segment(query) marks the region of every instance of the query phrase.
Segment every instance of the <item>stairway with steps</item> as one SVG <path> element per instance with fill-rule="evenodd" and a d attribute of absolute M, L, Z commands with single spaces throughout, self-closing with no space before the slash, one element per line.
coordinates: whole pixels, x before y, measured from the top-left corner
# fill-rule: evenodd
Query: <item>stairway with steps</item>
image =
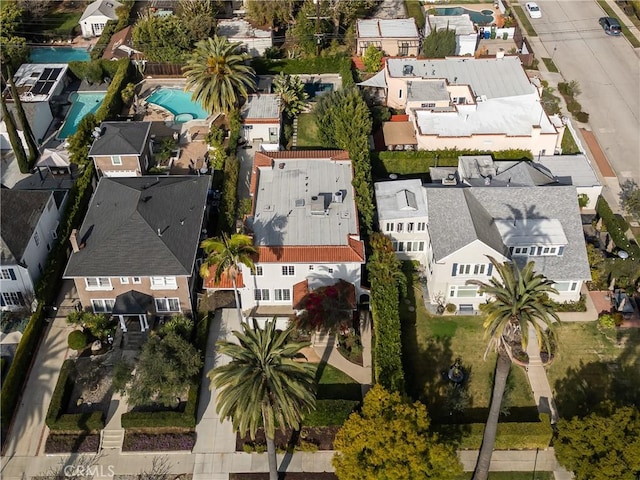
<path fill-rule="evenodd" d="M 124 334 L 123 350 L 140 350 L 142 346 L 145 342 L 147 338 L 147 334 L 144 332 L 128 332 Z"/>
<path fill-rule="evenodd" d="M 102 429 L 100 437 L 100 450 L 107 449 L 121 449 L 124 441 L 125 430 L 121 428 L 119 429 Z"/>

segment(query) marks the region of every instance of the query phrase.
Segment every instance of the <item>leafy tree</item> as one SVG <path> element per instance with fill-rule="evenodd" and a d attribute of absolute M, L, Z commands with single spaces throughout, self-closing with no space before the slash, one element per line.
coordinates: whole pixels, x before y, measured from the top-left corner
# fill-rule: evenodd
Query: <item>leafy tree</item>
<path fill-rule="evenodd" d="M 28 156 L 29 167 L 33 166 L 39 155 L 39 150 L 32 130 L 21 102 L 20 97 L 10 72 L 8 72 L 8 83 L 10 87 L 11 95 L 14 102 L 23 133 L 29 149 L 29 158 Z"/>
<path fill-rule="evenodd" d="M 330 17 L 327 7 L 328 3 L 320 0 L 319 10 L 312 0 L 306 0 L 298 12 L 295 23 L 292 29 L 287 32 L 291 39 L 291 43 L 300 49 L 302 53 L 308 56 L 315 56 L 320 48 L 321 50 L 329 44 L 329 35 L 332 29 L 331 25 L 325 18 Z M 321 18 L 316 22 L 315 16 L 319 14 Z"/>
<path fill-rule="evenodd" d="M 193 99 L 202 103 L 204 107 L 213 113 L 218 112 L 227 113 L 237 107 L 241 98 L 247 99 L 249 91 L 255 89 L 255 73 L 252 67 L 245 64 L 249 55 L 239 53 L 241 42 L 230 42 L 224 37 L 215 36 L 198 42 L 187 64 L 183 69 L 187 82 L 187 89 L 193 89 Z"/>
<path fill-rule="evenodd" d="M 423 56 L 430 58 L 443 58 L 446 56 L 450 56 L 455 55 L 456 49 L 456 45 L 455 30 L 451 30 L 447 27 L 446 29 L 434 29 L 425 39 L 423 43 Z"/>
<path fill-rule="evenodd" d="M 333 22 L 334 30 L 334 36 L 352 27 L 357 18 L 366 18 L 380 3 L 376 0 L 330 0 L 326 2 L 328 12 Z"/>
<path fill-rule="evenodd" d="M 364 53 L 363 57 L 363 61 L 365 66 L 366 71 L 370 73 L 374 73 L 379 71 L 381 67 L 384 54 L 381 50 L 374 45 L 369 45 Z"/>
<path fill-rule="evenodd" d="M 174 333 L 186 340 L 190 340 L 194 327 L 193 321 L 189 318 L 183 315 L 175 315 L 168 320 L 160 329 L 159 332 L 160 336 L 165 336 L 171 333 Z"/>
<path fill-rule="evenodd" d="M 299 328 L 318 330 L 322 328 L 330 330 L 334 330 L 339 327 L 349 327 L 354 307 L 349 298 L 349 292 L 352 291 L 352 286 L 344 280 L 341 280 L 334 285 L 320 287 L 307 295 L 303 300 L 302 305 L 305 311 L 297 317 L 297 324 Z"/>
<path fill-rule="evenodd" d="M 236 282 L 240 269 L 239 265 L 242 264 L 250 269 L 254 269 L 253 255 L 257 253 L 256 249 L 253 245 L 251 237 L 241 234 L 233 234 L 230 238 L 225 234 L 220 238 L 210 238 L 202 241 L 201 246 L 207 256 L 200 269 L 200 276 L 205 279 L 211 275 L 211 268 L 214 268 L 214 279 L 216 283 L 219 282 L 223 275 L 229 277 L 232 281 L 234 292 L 237 312 L 240 323 L 244 323 L 243 320 L 240 302 Z"/>
<path fill-rule="evenodd" d="M 334 444 L 337 452 L 332 461 L 339 479 L 346 480 L 439 479 L 444 480 L 453 479 L 462 473 L 462 467 L 453 448 L 438 441 L 438 436 L 429 432 L 430 423 L 425 405 L 418 402 L 412 404 L 405 400 L 396 392 L 390 393 L 379 385 L 375 385 L 366 395 L 361 413 L 353 413 L 338 432 Z"/>
<path fill-rule="evenodd" d="M 214 124 L 212 124 L 208 133 L 205 138 L 206 141 L 211 148 L 210 151 L 210 160 L 212 167 L 216 170 L 221 170 L 224 166 L 226 155 L 224 147 L 225 131 Z"/>
<path fill-rule="evenodd" d="M 626 212 L 636 220 L 640 220 L 640 189 L 635 181 L 631 180 L 626 180 L 621 186 L 620 199 L 620 203 Z"/>
<path fill-rule="evenodd" d="M 132 36 L 135 48 L 143 52 L 149 61 L 157 62 L 182 63 L 189 53 L 198 37 L 188 30 L 188 26 L 184 19 L 178 15 L 158 16 L 148 14 L 143 16 L 138 20 L 133 28 Z"/>
<path fill-rule="evenodd" d="M 101 340 L 105 340 L 109 335 L 113 335 L 116 327 L 116 323 L 110 315 L 94 313 L 89 311 L 82 311 L 78 312 L 74 311 L 67 316 L 67 324 L 74 325 L 81 327 L 86 330 L 94 337 Z"/>
<path fill-rule="evenodd" d="M 525 352 L 529 337 L 529 328 L 533 328 L 539 343 L 548 352 L 552 352 L 549 339 L 549 332 L 554 330 L 553 320 L 560 321 L 547 294 L 558 292 L 552 287 L 554 282 L 534 272 L 535 262 L 528 262 L 522 271 L 515 262 L 500 263 L 490 256 L 489 258 L 500 278 L 492 277 L 488 283 L 477 280 L 468 280 L 467 284 L 479 286 L 478 292 L 486 295 L 493 300 L 485 304 L 481 304 L 481 309 L 486 315 L 484 322 L 485 335 L 489 340 L 485 356 L 492 350 L 498 353 L 491 404 L 473 480 L 487 480 L 495 440 L 502 401 L 514 353 L 519 347 Z"/>
<path fill-rule="evenodd" d="M 216 23 L 215 21 L 217 8 L 214 2 L 207 0 L 179 0 L 179 16 L 192 40 L 197 40 L 209 37 L 215 34 Z"/>
<path fill-rule="evenodd" d="M 275 319 L 267 322 L 264 329 L 259 328 L 254 318 L 252 328 L 246 323 L 242 322 L 242 332 L 234 331 L 237 342 L 221 341 L 216 343 L 218 353 L 230 357 L 230 363 L 212 369 L 207 375 L 211 380 L 211 386 L 218 388 L 216 410 L 221 418 L 227 418 L 231 420 L 235 429 L 243 435 L 248 431 L 253 439 L 259 426 L 264 427 L 267 444 L 270 480 L 278 480 L 275 444 L 275 427 L 298 429 L 303 418 L 315 407 L 315 366 L 298 359 L 304 358 L 299 351 L 309 343 L 295 343 L 291 341 L 292 328 L 282 331 L 276 330 Z"/>
<path fill-rule="evenodd" d="M 608 407 L 603 412 L 593 413 L 584 418 L 575 417 L 570 420 L 562 419 L 557 424 L 557 438 L 554 442 L 555 451 L 559 462 L 574 473 L 576 480 L 636 480 L 640 472 L 640 412 L 637 407 L 628 406 L 615 408 Z"/>
<path fill-rule="evenodd" d="M 68 137 L 69 146 L 68 150 L 70 154 L 70 161 L 77 164 L 82 165 L 88 163 L 89 161 L 88 153 L 91 145 L 91 136 L 94 128 L 99 124 L 93 113 L 90 113 L 81 119 L 76 130 L 76 133 Z"/>
<path fill-rule="evenodd" d="M 276 27 L 276 30 L 295 21 L 295 8 L 296 0 L 272 0 L 268 2 L 261 0 L 246 0 L 245 2 L 247 19 L 258 25 Z"/>
<path fill-rule="evenodd" d="M 9 138 L 20 172 L 24 174 L 29 173 L 29 167 L 22 140 L 19 136 L 14 117 L 8 109 L 3 95 L 0 95 L 0 101 L 3 117 Z"/>
<path fill-rule="evenodd" d="M 126 383 L 126 393 L 129 403 L 136 406 L 160 403 L 168 406 L 174 404 L 175 400 L 187 390 L 200 371 L 202 364 L 200 353 L 195 346 L 175 332 L 170 332 L 162 337 L 158 335 L 152 335 L 143 347 L 133 375 L 127 383 L 126 380 L 126 366 L 119 367 L 119 387 Z"/>
<path fill-rule="evenodd" d="M 4 66 L 9 69 L 11 73 L 18 69 L 20 65 L 27 62 L 29 55 L 29 48 L 24 37 L 15 34 L 21 30 L 23 11 L 16 2 L 3 2 L 0 11 L 0 63 Z"/>
<path fill-rule="evenodd" d="M 298 75 L 286 75 L 281 73 L 274 78 L 274 92 L 280 96 L 281 102 L 281 110 L 288 118 L 293 119 L 304 110 L 308 96 L 304 89 L 304 84 Z"/>

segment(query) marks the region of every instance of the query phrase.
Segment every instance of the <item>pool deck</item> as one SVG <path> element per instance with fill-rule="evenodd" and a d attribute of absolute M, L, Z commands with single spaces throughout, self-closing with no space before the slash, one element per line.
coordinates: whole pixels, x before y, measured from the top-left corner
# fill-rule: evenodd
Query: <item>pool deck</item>
<path fill-rule="evenodd" d="M 428 16 L 428 11 L 432 9 L 441 8 L 462 8 L 480 13 L 484 10 L 491 11 L 493 14 L 494 22 L 491 23 L 501 26 L 501 21 L 502 15 L 499 8 L 494 7 L 494 3 L 487 3 L 459 4 L 453 3 L 449 4 L 433 3 L 424 3 L 425 12 Z"/>

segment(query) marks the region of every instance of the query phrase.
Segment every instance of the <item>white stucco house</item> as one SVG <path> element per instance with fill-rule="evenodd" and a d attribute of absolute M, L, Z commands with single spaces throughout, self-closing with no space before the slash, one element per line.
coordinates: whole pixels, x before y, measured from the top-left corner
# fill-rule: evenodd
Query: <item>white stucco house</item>
<path fill-rule="evenodd" d="M 244 139 L 250 143 L 254 141 L 259 140 L 266 144 L 279 144 L 281 123 L 280 96 L 275 94 L 250 94 L 246 102 L 241 108 L 242 135 Z"/>
<path fill-rule="evenodd" d="M 119 19 L 116 11 L 122 4 L 115 0 L 96 0 L 88 5 L 85 9 L 79 21 L 81 28 L 83 38 L 97 37 L 101 35 L 108 21 L 111 20 L 115 21 Z"/>
<path fill-rule="evenodd" d="M 266 49 L 273 47 L 273 36 L 271 30 L 264 30 L 253 27 L 249 22 L 241 19 L 225 19 L 218 22 L 216 32 L 218 36 L 224 36 L 231 42 L 239 42 L 242 44 L 241 49 L 252 57 L 264 56 Z"/>
<path fill-rule="evenodd" d="M 0 234 L 0 260 L 1 264 L 0 285 L 0 310 L 15 310 L 26 307 L 30 308 L 36 283 L 46 265 L 47 257 L 57 238 L 57 230 L 67 197 L 66 191 L 47 191 L 13 190 L 4 188 L 0 190 L 2 228 Z"/>
<path fill-rule="evenodd" d="M 67 101 L 66 98 L 61 98 L 61 94 L 70 81 L 67 74 L 68 64 L 23 64 L 18 68 L 13 77 L 22 105 L 35 138 L 39 145 L 44 139 L 47 131 L 53 120 L 53 107 L 56 102 L 62 103 Z M 9 86 L 3 92 L 9 110 L 13 112 L 13 117 L 16 123 L 16 127 L 20 130 L 19 135 L 23 136 Z M 3 137 L 2 144 L 7 146 L 9 142 L 5 124 L 0 129 L 0 133 Z"/>
<path fill-rule="evenodd" d="M 387 55 L 392 56 L 416 56 L 420 54 L 421 38 L 414 18 L 394 19 L 379 19 L 358 19 L 356 22 L 357 54 L 361 56 L 365 53 L 368 47 L 372 45 L 379 49 Z"/>
<path fill-rule="evenodd" d="M 425 38 L 434 30 L 443 30 L 447 29 L 455 31 L 456 39 L 456 56 L 474 55 L 478 41 L 478 35 L 473 22 L 468 14 L 446 16 L 440 15 L 428 15 L 425 27 Z"/>
<path fill-rule="evenodd" d="M 359 235 L 357 212 L 354 196 L 352 165 L 346 151 L 312 151 L 260 152 L 255 153 L 251 184 L 252 212 L 246 223 L 247 234 L 251 235 L 258 252 L 254 259 L 255 269 L 251 271 L 243 265 L 237 282 L 245 317 L 278 318 L 278 328 L 285 328 L 290 317 L 300 311 L 302 301 L 307 293 L 323 286 L 336 285 L 341 279 L 351 285 L 354 302 L 365 292 L 361 286 L 361 271 L 365 260 L 364 245 Z M 230 279 L 224 277 L 217 284 L 212 274 L 205 282 L 206 290 L 223 290 L 232 288 Z"/>
<path fill-rule="evenodd" d="M 375 183 L 379 230 L 391 238 L 399 259 L 420 261 L 427 284 L 429 300 L 434 305 L 451 303 L 464 312 L 474 310 L 488 298 L 478 294 L 477 287 L 465 284 L 469 279 L 488 280 L 493 274 L 493 267 L 487 256 L 495 258 L 498 262 L 515 261 L 521 266 L 534 260 L 536 271 L 553 280 L 559 293 L 553 299 L 559 302 L 578 300 L 583 282 L 591 279 L 577 199 L 576 187 L 551 183 L 546 186 L 489 183 L 473 186 L 459 180 L 454 172 L 445 181 L 422 185 L 421 180 L 405 180 Z"/>
<path fill-rule="evenodd" d="M 454 148 L 486 151 L 517 149 L 529 150 L 535 155 L 552 155 L 559 151 L 565 126 L 558 115 L 549 116 L 544 112 L 540 100 L 541 89 L 528 78 L 518 57 L 500 54 L 493 58 L 452 57 L 434 59 L 391 58 L 377 75 L 359 85 L 383 92 L 388 107 L 405 110 L 409 120 L 402 126 L 408 131 L 402 138 L 415 134 L 416 144 L 410 148 L 425 150 L 450 149 Z M 394 137 L 384 137 L 386 147 L 391 150 L 407 147 L 398 144 Z"/>

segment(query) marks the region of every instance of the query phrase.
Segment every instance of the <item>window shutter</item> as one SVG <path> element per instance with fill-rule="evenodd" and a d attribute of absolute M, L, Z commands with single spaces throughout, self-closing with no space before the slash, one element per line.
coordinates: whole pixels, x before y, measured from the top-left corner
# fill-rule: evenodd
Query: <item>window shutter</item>
<path fill-rule="evenodd" d="M 487 276 L 491 276 L 492 274 L 493 269 L 493 265 L 491 262 L 488 267 L 487 274 Z"/>
<path fill-rule="evenodd" d="M 452 274 L 450 275 L 455 276 L 456 276 L 457 272 L 457 268 L 458 264 L 456 263 L 454 263 L 452 267 Z"/>
<path fill-rule="evenodd" d="M 8 269 L 11 279 L 12 280 L 16 280 L 16 276 L 14 271 L 15 270 L 11 268 L 9 269 Z"/>
<path fill-rule="evenodd" d="M 565 248 L 564 246 L 560 246 L 558 250 L 558 256 L 562 256 Z"/>

